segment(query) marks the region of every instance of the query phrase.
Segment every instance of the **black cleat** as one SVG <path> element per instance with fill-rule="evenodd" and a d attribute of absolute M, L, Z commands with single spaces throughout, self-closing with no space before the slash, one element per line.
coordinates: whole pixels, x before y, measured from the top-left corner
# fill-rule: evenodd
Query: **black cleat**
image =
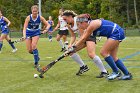
<path fill-rule="evenodd" d="M 76 73 L 76 75 L 80 75 L 89 70 L 88 66 L 86 65 L 79 68 L 81 69 Z"/>
<path fill-rule="evenodd" d="M 39 74 L 40 79 L 41 78 L 43 78 L 45 77 L 41 74 Z"/>
<path fill-rule="evenodd" d="M 39 68 L 41 66 L 38 64 L 34 64 L 34 68 Z"/>
<path fill-rule="evenodd" d="M 65 50 L 65 48 L 66 47 L 62 48 L 60 52 L 64 52 Z"/>
<path fill-rule="evenodd" d="M 95 77 L 97 78 L 101 78 L 106 77 L 110 74 L 107 72 L 102 72 L 97 76 Z"/>

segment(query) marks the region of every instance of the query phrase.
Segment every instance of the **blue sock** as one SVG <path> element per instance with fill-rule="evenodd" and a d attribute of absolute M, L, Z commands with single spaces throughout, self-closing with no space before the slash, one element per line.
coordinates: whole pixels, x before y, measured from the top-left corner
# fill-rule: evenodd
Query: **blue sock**
<path fill-rule="evenodd" d="M 117 66 L 125 75 L 128 75 L 129 73 L 127 69 L 124 65 L 122 61 L 119 59 L 115 62 Z"/>
<path fill-rule="evenodd" d="M 49 39 L 52 39 L 52 35 L 49 35 Z"/>
<path fill-rule="evenodd" d="M 112 57 L 113 56 L 109 56 L 105 58 L 105 60 L 111 68 L 112 68 L 113 72 L 118 72 L 118 69 Z"/>
<path fill-rule="evenodd" d="M 10 42 L 12 41 L 10 39 L 8 42 L 13 49 L 15 49 L 14 43 Z"/>
<path fill-rule="evenodd" d="M 39 54 L 37 49 L 34 49 L 33 52 L 35 65 L 37 65 L 39 60 Z"/>
<path fill-rule="evenodd" d="M 2 40 L 1 42 L 0 40 L 0 51 L 1 51 L 3 44 Z"/>

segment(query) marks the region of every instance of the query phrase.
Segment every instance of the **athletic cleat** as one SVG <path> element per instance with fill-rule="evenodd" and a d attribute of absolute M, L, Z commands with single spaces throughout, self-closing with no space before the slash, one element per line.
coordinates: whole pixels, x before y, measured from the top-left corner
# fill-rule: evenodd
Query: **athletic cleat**
<path fill-rule="evenodd" d="M 121 76 L 121 72 L 116 72 L 118 73 L 114 72 L 106 78 L 109 80 L 113 80 L 116 79 L 116 78 Z"/>
<path fill-rule="evenodd" d="M 45 77 L 41 74 L 39 74 L 40 79 L 41 78 L 43 78 Z"/>
<path fill-rule="evenodd" d="M 66 47 L 62 48 L 60 52 L 64 52 L 65 50 L 65 48 Z"/>
<path fill-rule="evenodd" d="M 122 75 L 124 76 L 117 78 L 120 80 L 131 80 L 133 77 L 131 73 L 127 74 L 129 75 Z"/>
<path fill-rule="evenodd" d="M 35 64 L 34 67 L 35 68 L 39 68 L 41 66 L 39 64 Z"/>
<path fill-rule="evenodd" d="M 45 72 L 39 67 L 37 67 L 37 71 L 40 73 L 41 73 Z"/>
<path fill-rule="evenodd" d="M 49 39 L 50 42 L 52 42 L 52 39 Z"/>
<path fill-rule="evenodd" d="M 0 51 L 0 55 L 2 52 L 3 51 Z"/>
<path fill-rule="evenodd" d="M 95 77 L 98 78 L 108 77 L 109 73 L 107 72 L 102 72 L 97 76 Z"/>
<path fill-rule="evenodd" d="M 86 65 L 79 68 L 81 69 L 76 73 L 76 75 L 80 75 L 89 70 L 88 66 Z"/>
<path fill-rule="evenodd" d="M 17 48 L 16 48 L 11 51 L 14 53 L 17 51 Z"/>

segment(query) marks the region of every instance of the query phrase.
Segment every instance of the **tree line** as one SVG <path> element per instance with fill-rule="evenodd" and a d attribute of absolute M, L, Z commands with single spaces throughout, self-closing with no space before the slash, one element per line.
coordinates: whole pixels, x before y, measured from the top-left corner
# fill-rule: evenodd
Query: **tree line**
<path fill-rule="evenodd" d="M 102 18 L 110 20 L 115 22 L 124 27 L 128 28 L 133 27 L 135 28 L 139 26 L 140 24 L 140 20 L 139 22 L 140 16 L 140 8 L 139 3 L 140 5 L 140 0 L 40 0 L 42 1 L 41 5 L 42 15 L 43 16 L 47 19 L 48 19 L 48 16 L 52 16 L 55 22 L 57 22 L 58 11 L 60 8 L 69 9 L 74 11 L 78 14 L 87 13 L 91 14 L 92 18 L 94 19 L 98 18 Z M 38 4 L 38 0 L 0 0 L 0 9 L 5 17 L 6 17 L 12 22 L 11 27 L 17 30 L 20 30 L 22 27 L 25 19 L 27 15 L 29 15 L 31 12 L 31 6 L 35 4 Z"/>

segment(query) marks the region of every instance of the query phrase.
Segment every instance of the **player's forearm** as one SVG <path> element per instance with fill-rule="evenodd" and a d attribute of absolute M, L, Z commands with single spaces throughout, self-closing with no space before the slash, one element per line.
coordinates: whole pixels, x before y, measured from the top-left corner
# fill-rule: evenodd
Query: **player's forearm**
<path fill-rule="evenodd" d="M 54 32 L 59 28 L 59 24 L 56 24 L 58 25 L 54 28 L 53 32 Z"/>
<path fill-rule="evenodd" d="M 71 37 L 70 44 L 68 45 L 72 46 L 75 42 L 76 40 L 76 36 L 72 36 L 74 37 Z"/>
<path fill-rule="evenodd" d="M 9 21 L 7 25 L 8 26 L 10 26 L 11 22 Z"/>

